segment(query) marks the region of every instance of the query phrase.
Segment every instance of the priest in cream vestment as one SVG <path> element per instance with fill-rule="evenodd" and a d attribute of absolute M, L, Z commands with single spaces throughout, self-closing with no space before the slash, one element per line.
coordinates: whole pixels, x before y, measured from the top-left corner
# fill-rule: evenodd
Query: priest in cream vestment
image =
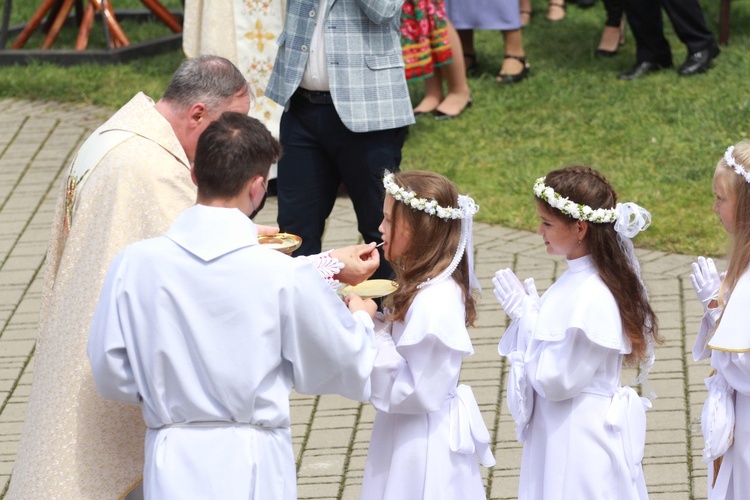
<path fill-rule="evenodd" d="M 82 178 L 86 182 L 77 190 L 72 174 L 58 196 L 46 265 L 39 334 L 35 352 L 33 384 L 8 497 L 13 499 L 74 498 L 116 498 L 126 492 L 142 475 L 145 429 L 138 409 L 104 400 L 97 394 L 86 355 L 87 334 L 107 265 L 117 252 L 127 244 L 162 233 L 181 211 L 195 202 L 195 189 L 189 173 L 190 163 L 170 125 L 154 107 L 153 101 L 140 93 L 93 134 L 119 133 L 121 141 L 105 153 L 96 147 L 89 154 L 102 155 L 95 168 Z"/>

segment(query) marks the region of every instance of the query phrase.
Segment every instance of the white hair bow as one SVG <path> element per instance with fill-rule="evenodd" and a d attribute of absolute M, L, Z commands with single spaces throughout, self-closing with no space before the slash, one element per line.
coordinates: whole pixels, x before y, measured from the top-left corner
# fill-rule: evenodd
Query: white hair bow
<path fill-rule="evenodd" d="M 651 215 L 647 210 L 632 202 L 618 203 L 616 207 L 617 215 L 614 228 L 617 233 L 628 238 L 632 238 L 642 231 L 648 228 L 652 220 Z"/>

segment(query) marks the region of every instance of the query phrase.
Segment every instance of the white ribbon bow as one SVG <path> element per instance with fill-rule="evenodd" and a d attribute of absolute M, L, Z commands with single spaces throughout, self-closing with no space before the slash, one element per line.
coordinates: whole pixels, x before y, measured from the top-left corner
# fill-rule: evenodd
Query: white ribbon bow
<path fill-rule="evenodd" d="M 472 390 L 469 386 L 462 384 L 457 387 L 454 397 L 450 400 L 450 449 L 455 452 L 465 454 L 476 454 L 483 465 L 489 468 L 495 464 L 495 460 L 489 446 L 490 436 L 480 412 Z"/>
<path fill-rule="evenodd" d="M 645 411 L 651 408 L 651 403 L 648 399 L 640 397 L 631 387 L 619 387 L 614 395 L 605 420 L 615 431 L 620 433 L 627 463 L 630 469 L 631 479 L 635 481 L 639 475 L 640 465 L 643 459 L 645 448 L 646 426 L 646 418 Z"/>
<path fill-rule="evenodd" d="M 629 238 L 632 238 L 640 232 L 648 228 L 652 220 L 651 215 L 647 210 L 632 202 L 618 203 L 616 207 L 617 216 L 614 228 L 617 233 Z"/>

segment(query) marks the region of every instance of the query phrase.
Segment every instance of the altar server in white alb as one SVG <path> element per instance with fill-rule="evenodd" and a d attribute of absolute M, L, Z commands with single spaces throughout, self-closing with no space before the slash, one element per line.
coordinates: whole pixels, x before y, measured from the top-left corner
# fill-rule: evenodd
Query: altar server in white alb
<path fill-rule="evenodd" d="M 374 302 L 351 295 L 348 309 L 311 263 L 289 257 L 258 244 L 256 227 L 250 218 L 263 206 L 269 167 L 281 155 L 280 145 L 260 122 L 243 114 L 226 113 L 208 127 L 198 142 L 193 172 L 198 188 L 198 203 L 181 214 L 163 236 L 128 245 L 111 263 L 90 330 L 88 352 L 97 388 L 105 398 L 140 405 L 147 428 L 145 451 L 144 490 L 146 498 L 288 499 L 296 499 L 295 465 L 290 436 L 289 395 L 292 387 L 304 394 L 335 393 L 365 402 L 370 396 L 369 376 L 375 357 L 372 317 L 377 309 Z"/>
<path fill-rule="evenodd" d="M 644 499 L 648 496 L 641 463 L 645 449 L 647 399 L 641 397 L 630 387 L 620 385 L 621 365 L 640 365 L 644 377 L 653 362 L 653 345 L 659 341 L 655 315 L 649 303 L 631 238 L 650 224 L 650 213 L 633 203 L 618 204 L 615 190 L 599 172 L 586 167 L 566 167 L 537 180 L 534 186 L 540 223 L 537 233 L 542 236 L 548 254 L 565 256 L 568 268 L 539 300 L 532 278 L 523 285 L 510 269 L 498 271 L 493 279 L 496 297 L 512 321 L 499 343 L 499 352 L 511 362 L 507 390 L 508 406 L 516 424 L 517 439 L 524 443 L 519 484 L 518 499 L 567 500 L 573 499 L 620 500 Z"/>
<path fill-rule="evenodd" d="M 750 299 L 750 142 L 743 141 L 728 149 L 716 167 L 713 179 L 714 202 L 713 207 L 726 231 L 732 236 L 728 269 L 722 280 L 712 260 L 701 257 L 693 265 L 692 281 L 705 312 L 693 350 L 695 361 L 709 357 L 715 373 L 705 380 L 709 393 L 701 417 L 701 425 L 705 441 L 703 460 L 708 466 L 708 496 L 710 500 L 747 498 L 750 493 L 750 312 L 748 308 Z"/>
<path fill-rule="evenodd" d="M 463 358 L 474 353 L 467 328 L 476 318 L 476 305 L 472 292 L 479 287 L 473 272 L 472 219 L 478 207 L 470 197 L 458 195 L 455 185 L 441 175 L 430 172 L 411 171 L 385 175 L 384 219 L 379 229 L 382 234 L 385 255 L 395 270 L 399 289 L 384 301 L 386 316 L 376 323 L 377 356 L 371 378 L 372 388 L 371 402 L 377 410 L 366 462 L 360 498 L 368 500 L 432 500 L 436 499 L 469 500 L 486 498 L 478 459 L 487 467 L 495 464 L 489 444 L 490 438 L 470 386 L 457 385 Z"/>

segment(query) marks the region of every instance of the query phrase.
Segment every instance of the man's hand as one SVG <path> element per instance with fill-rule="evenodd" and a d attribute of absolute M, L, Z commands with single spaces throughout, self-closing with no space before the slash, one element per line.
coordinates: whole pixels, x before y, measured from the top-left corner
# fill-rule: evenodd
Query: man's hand
<path fill-rule="evenodd" d="M 364 281 L 372 275 L 379 266 L 380 262 L 380 256 L 375 243 L 371 243 L 351 246 L 338 249 L 332 251 L 331 256 L 336 258 L 346 266 L 336 275 L 336 279 L 343 283 L 351 285 L 356 285 Z"/>
<path fill-rule="evenodd" d="M 256 224 L 255 226 L 258 230 L 258 236 L 271 236 L 275 234 L 279 234 L 279 230 L 278 226 L 265 226 L 261 224 Z"/>
<path fill-rule="evenodd" d="M 353 313 L 357 311 L 364 311 L 369 314 L 374 321 L 377 310 L 377 304 L 371 299 L 363 299 L 354 293 L 350 293 L 344 300 L 350 311 Z"/>

